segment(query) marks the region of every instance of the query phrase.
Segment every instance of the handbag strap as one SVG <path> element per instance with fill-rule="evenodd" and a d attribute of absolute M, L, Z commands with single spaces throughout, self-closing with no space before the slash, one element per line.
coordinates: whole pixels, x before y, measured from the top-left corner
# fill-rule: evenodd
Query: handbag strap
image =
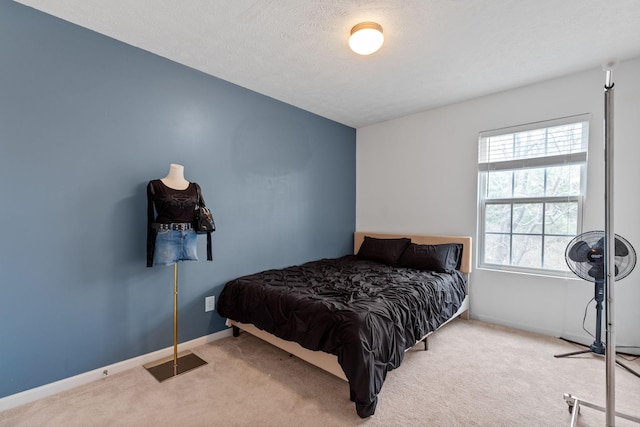
<path fill-rule="evenodd" d="M 153 229 L 152 225 L 154 221 L 155 214 L 154 207 L 155 190 L 153 185 L 153 181 L 149 181 L 147 188 L 147 226 L 146 259 L 146 267 L 153 267 L 153 261 L 155 249 L 155 243 L 157 232 L 157 230 Z"/>
<path fill-rule="evenodd" d="M 196 187 L 198 199 L 198 205 L 201 207 L 206 206 L 203 198 L 202 195 L 200 187 L 197 183 L 193 182 Z"/>

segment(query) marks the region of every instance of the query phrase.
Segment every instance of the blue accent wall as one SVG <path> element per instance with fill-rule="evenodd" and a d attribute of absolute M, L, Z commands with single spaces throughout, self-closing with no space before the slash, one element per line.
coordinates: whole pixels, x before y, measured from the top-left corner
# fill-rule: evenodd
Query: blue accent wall
<path fill-rule="evenodd" d="M 21 5 L 3 0 L 0 4 L 0 220 L 0 314 L 0 398 L 166 347 L 173 344 L 173 267 L 145 268 L 146 216 L 146 184 L 152 179 L 165 177 L 172 162 L 184 165 L 186 179 L 198 182 L 219 226 L 214 235 L 214 262 L 206 262 L 206 237 L 198 237 L 199 263 L 179 263 L 179 335 L 182 342 L 224 329 L 224 320 L 216 312 L 204 313 L 204 296 L 219 295 L 226 280 L 265 269 L 350 253 L 355 225 L 355 130 Z"/>

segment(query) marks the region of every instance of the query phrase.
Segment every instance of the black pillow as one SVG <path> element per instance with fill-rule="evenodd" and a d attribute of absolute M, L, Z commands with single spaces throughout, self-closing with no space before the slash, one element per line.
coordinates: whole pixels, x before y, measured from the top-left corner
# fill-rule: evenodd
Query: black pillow
<path fill-rule="evenodd" d="M 357 258 L 371 260 L 383 263 L 391 266 L 395 266 L 406 247 L 410 244 L 411 240 L 407 238 L 382 239 L 365 236 L 357 254 Z"/>
<path fill-rule="evenodd" d="M 460 266 L 463 244 L 420 245 L 411 243 L 406 248 L 398 261 L 398 266 L 403 267 L 412 268 L 422 270 L 429 270 L 439 272 L 451 273 Z"/>

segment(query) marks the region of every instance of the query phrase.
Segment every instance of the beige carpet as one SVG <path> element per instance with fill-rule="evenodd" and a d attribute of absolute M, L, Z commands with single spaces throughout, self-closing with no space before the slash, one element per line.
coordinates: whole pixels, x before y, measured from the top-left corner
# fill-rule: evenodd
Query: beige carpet
<path fill-rule="evenodd" d="M 380 395 L 376 414 L 368 419 L 359 419 L 350 400 L 347 383 L 246 334 L 236 338 L 229 337 L 193 350 L 209 364 L 159 384 L 142 366 L 30 404 L 0 413 L 0 426 L 248 426 L 436 426 L 570 426 L 570 415 L 562 394 L 569 393 L 603 406 L 605 401 L 605 358 L 589 354 L 579 357 L 556 359 L 552 355 L 581 349 L 560 340 L 475 321 L 455 320 L 430 337 L 428 352 L 419 346 L 408 352 L 401 367 L 389 373 Z M 640 417 L 640 379 L 620 368 L 616 368 L 616 406 L 618 410 Z M 605 413 L 583 406 L 578 426 L 605 426 Z M 633 422 L 617 418 L 617 426 L 640 426 Z M 634 361 L 627 364 L 640 372 L 640 362 Z"/>

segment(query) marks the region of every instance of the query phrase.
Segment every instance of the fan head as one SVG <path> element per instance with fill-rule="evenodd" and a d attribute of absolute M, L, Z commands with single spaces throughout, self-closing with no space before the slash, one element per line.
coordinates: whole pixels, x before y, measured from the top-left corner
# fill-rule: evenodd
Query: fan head
<path fill-rule="evenodd" d="M 565 258 L 568 266 L 576 275 L 585 280 L 591 281 L 604 280 L 605 276 L 605 235 L 604 231 L 590 231 L 581 234 L 572 239 L 567 246 L 565 253 Z M 630 243 L 622 237 L 616 234 L 615 237 L 614 261 L 615 271 L 615 276 L 617 280 L 623 279 L 631 273 L 635 266 L 636 262 L 636 254 L 634 249 Z"/>

